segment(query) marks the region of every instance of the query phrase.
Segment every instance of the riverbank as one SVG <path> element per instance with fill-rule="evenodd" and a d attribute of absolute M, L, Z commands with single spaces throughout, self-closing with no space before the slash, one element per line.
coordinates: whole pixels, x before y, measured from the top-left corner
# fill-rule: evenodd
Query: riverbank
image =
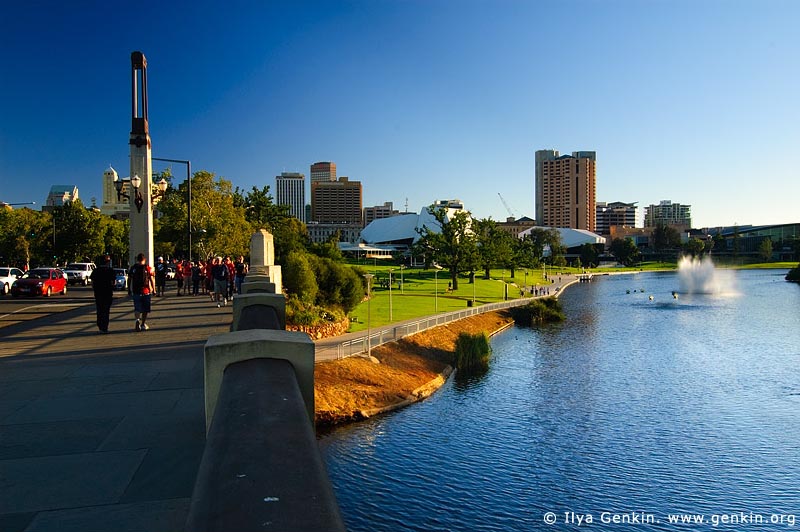
<path fill-rule="evenodd" d="M 473 316 L 419 333 L 409 337 L 372 349 L 372 355 L 379 363 L 363 357 L 353 357 L 337 361 L 318 363 L 315 368 L 315 403 L 317 424 L 323 426 L 355 421 L 402 407 L 430 396 L 444 383 L 452 371 L 450 364 L 456 339 L 461 332 L 494 334 L 513 324 L 513 319 L 506 310 Z"/>

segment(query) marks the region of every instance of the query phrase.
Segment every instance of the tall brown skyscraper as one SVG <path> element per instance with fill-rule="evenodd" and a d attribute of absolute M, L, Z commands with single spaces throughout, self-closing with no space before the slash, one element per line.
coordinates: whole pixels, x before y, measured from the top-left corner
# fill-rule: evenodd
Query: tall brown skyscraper
<path fill-rule="evenodd" d="M 311 165 L 310 170 L 310 183 L 320 182 L 337 181 L 336 168 L 336 164 L 332 162 L 316 162 Z"/>
<path fill-rule="evenodd" d="M 596 151 L 578 151 L 568 155 L 559 156 L 559 152 L 555 150 L 538 150 L 536 154 L 536 221 L 540 226 L 580 229 L 596 232 Z"/>
<path fill-rule="evenodd" d="M 340 224 L 362 224 L 362 186 L 360 181 L 350 181 L 348 177 L 342 176 L 336 181 L 319 181 L 311 183 L 311 216 L 313 222 Z"/>

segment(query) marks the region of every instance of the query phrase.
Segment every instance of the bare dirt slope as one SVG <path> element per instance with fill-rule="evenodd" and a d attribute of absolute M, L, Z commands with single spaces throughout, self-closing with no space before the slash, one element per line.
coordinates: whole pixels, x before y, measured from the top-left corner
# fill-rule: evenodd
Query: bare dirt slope
<path fill-rule="evenodd" d="M 444 382 L 443 374 L 447 374 L 457 336 L 462 332 L 491 334 L 508 326 L 513 320 L 505 310 L 473 316 L 416 334 L 410 337 L 372 349 L 373 356 L 379 360 L 379 364 L 362 357 L 353 357 L 342 360 L 317 364 L 315 370 L 315 399 L 317 423 L 321 425 L 338 423 L 362 419 L 377 412 L 424 398 Z"/>

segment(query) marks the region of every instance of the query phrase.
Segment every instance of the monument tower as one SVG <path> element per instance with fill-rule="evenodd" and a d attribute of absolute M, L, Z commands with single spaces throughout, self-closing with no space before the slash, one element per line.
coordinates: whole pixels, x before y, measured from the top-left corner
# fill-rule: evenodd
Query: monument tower
<path fill-rule="evenodd" d="M 149 135 L 147 103 L 147 62 L 142 52 L 136 51 L 131 54 L 132 90 L 132 126 L 130 134 L 130 177 L 138 176 L 142 182 L 139 187 L 130 191 L 130 237 L 129 264 L 134 264 L 137 253 L 144 253 L 149 265 L 153 265 L 154 253 L 153 235 L 151 139 Z"/>

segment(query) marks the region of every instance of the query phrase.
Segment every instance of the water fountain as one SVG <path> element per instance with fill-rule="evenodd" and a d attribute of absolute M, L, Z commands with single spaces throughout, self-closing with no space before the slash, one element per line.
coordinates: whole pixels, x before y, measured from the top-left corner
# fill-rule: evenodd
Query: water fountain
<path fill-rule="evenodd" d="M 710 257 L 696 258 L 697 257 L 684 256 L 679 260 L 678 267 L 679 284 L 681 293 L 690 294 L 719 294 L 723 292 L 723 283 Z"/>

